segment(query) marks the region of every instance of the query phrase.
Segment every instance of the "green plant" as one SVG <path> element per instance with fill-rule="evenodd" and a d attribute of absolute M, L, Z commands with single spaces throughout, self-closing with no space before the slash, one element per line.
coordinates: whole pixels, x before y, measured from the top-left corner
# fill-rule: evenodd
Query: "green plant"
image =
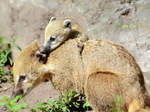
<path fill-rule="evenodd" d="M 20 109 L 23 109 L 27 107 L 29 105 L 26 103 L 18 105 L 17 102 L 19 99 L 23 98 L 23 95 L 18 95 L 20 96 L 17 96 L 13 99 L 11 100 L 9 97 L 5 96 L 0 97 L 0 101 L 1 100 L 4 102 L 0 102 L 0 106 L 2 106 L 6 108 L 9 112 L 19 112 Z"/>
<path fill-rule="evenodd" d="M 121 97 L 120 96 L 116 96 L 116 99 L 115 106 L 116 107 L 112 108 L 112 112 L 121 112 L 122 108 L 124 104 L 124 103 Z"/>
<path fill-rule="evenodd" d="M 68 94 L 61 94 L 58 99 L 59 100 L 53 100 L 51 97 L 48 102 L 44 102 L 44 103 L 39 102 L 37 106 L 30 111 L 35 112 L 37 112 L 39 110 L 42 112 L 67 112 L 78 111 L 82 111 L 80 110 L 87 111 L 85 110 L 90 108 L 87 106 L 89 106 L 85 100 L 85 98 L 83 102 L 82 99 L 83 101 L 83 96 L 79 94 L 77 94 L 71 90 L 70 90 Z"/>
<path fill-rule="evenodd" d="M 8 79 L 5 74 L 6 74 L 5 66 L 8 65 L 12 66 L 13 64 L 11 52 L 11 50 L 15 47 L 20 50 L 22 49 L 15 43 L 17 39 L 18 38 L 11 39 L 13 40 L 8 40 L 4 37 L 0 37 L 0 83 L 3 82 L 7 82 L 8 80 Z M 9 73 L 12 79 L 12 73 L 10 70 L 10 73 Z"/>
<path fill-rule="evenodd" d="M 83 104 L 83 108 L 87 111 L 90 109 L 90 105 L 88 103 L 86 99 L 85 99 Z"/>

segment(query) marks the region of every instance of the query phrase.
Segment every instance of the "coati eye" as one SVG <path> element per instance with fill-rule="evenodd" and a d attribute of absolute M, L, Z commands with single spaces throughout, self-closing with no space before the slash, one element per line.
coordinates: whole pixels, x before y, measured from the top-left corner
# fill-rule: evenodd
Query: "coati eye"
<path fill-rule="evenodd" d="M 50 41 L 55 41 L 56 37 L 57 36 L 51 36 L 50 39 Z"/>

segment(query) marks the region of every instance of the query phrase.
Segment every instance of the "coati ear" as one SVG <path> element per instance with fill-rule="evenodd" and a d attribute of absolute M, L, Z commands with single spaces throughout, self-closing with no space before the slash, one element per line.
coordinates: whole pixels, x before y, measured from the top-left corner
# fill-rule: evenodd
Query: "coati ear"
<path fill-rule="evenodd" d="M 51 17 L 50 20 L 50 22 L 56 20 L 56 17 Z"/>
<path fill-rule="evenodd" d="M 63 24 L 65 28 L 70 28 L 71 26 L 71 20 L 70 19 L 66 19 L 66 21 L 65 19 Z"/>

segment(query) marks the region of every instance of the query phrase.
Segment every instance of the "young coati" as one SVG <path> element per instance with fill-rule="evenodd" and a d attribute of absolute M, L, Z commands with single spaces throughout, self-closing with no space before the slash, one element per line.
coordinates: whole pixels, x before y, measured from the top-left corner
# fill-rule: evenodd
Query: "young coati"
<path fill-rule="evenodd" d="M 57 25 L 61 25 L 56 27 L 58 27 L 57 30 L 59 31 L 55 31 L 55 26 L 56 28 L 55 24 L 54 26 L 56 18 L 55 17 L 51 17 L 51 18 L 47 26 L 46 25 L 45 34 L 45 38 L 44 42 L 45 41 L 41 50 L 37 51 L 36 54 L 40 59 L 41 62 L 46 63 L 47 59 L 48 55 L 49 57 L 50 52 L 51 52 L 62 44 L 69 36 L 68 36 L 70 32 L 71 28 L 70 20 L 68 19 L 67 19 L 62 23 Z M 59 33 L 56 33 L 60 31 L 62 31 L 62 34 L 64 35 L 60 35 Z M 59 28 L 61 29 L 58 29 Z"/>
<path fill-rule="evenodd" d="M 77 23 L 72 26 L 71 21 L 70 19 L 65 19 L 62 23 L 62 20 L 57 20 L 57 22 L 55 17 L 51 17 L 51 18 L 47 26 L 46 25 L 45 34 L 45 38 L 44 42 L 45 41 L 43 45 L 42 49 L 40 49 L 40 50 L 36 52 L 36 55 L 41 59 L 39 60 L 43 63 L 46 63 L 47 59 L 48 55 L 49 57 L 50 52 L 51 52 L 62 44 L 69 38 L 71 38 L 71 33 L 74 34 L 73 38 L 75 35 L 75 33 L 80 33 L 75 31 L 78 31 L 75 29 L 82 29 L 77 26 Z M 83 42 L 87 40 L 89 38 L 86 36 L 84 36 L 84 38 L 79 40 L 78 42 L 78 44 L 79 42 L 78 47 L 80 47 L 80 51 L 78 52 L 82 52 L 83 46 Z M 57 23 L 60 22 L 59 24 Z"/>
<path fill-rule="evenodd" d="M 15 61 L 13 69 L 14 73 L 14 77 L 15 87 L 13 94 L 15 96 L 19 94 L 26 94 L 43 80 L 47 79 L 51 80 L 51 81 L 55 88 L 59 90 L 60 92 L 64 93 L 68 92 L 71 87 L 75 92 L 83 94 L 87 97 L 87 100 L 94 110 L 96 112 L 112 112 L 112 108 L 116 105 L 112 102 L 116 102 L 116 96 L 120 96 L 124 102 L 122 107 L 122 111 L 127 112 L 140 112 L 142 108 L 147 105 L 149 99 L 145 86 L 143 75 L 140 69 L 135 60 L 127 50 L 123 47 L 112 42 L 107 41 L 103 40 L 87 40 L 83 42 L 84 48 L 83 46 L 82 52 L 79 52 L 80 47 L 78 47 L 79 42 L 78 40 L 82 37 L 86 37 L 86 35 L 83 31 L 76 27 L 76 33 L 72 33 L 72 29 L 70 30 L 69 39 L 64 43 L 52 52 L 48 57 L 47 63 L 44 64 L 40 63 L 38 58 L 35 53 L 40 50 L 40 45 L 38 45 L 37 40 L 22 50 L 20 54 Z M 52 34 L 49 33 L 50 36 L 56 33 L 59 35 L 63 35 L 64 31 L 61 30 L 65 27 L 61 26 L 65 20 L 55 20 L 55 24 L 49 27 L 48 27 L 47 31 L 51 29 L 53 31 Z M 78 24 L 76 26 L 80 27 Z"/>

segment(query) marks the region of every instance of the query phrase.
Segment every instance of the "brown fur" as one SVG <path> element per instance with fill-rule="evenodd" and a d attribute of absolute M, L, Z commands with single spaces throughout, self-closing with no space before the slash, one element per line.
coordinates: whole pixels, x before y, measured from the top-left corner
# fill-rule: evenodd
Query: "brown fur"
<path fill-rule="evenodd" d="M 84 42 L 84 47 L 82 53 L 79 52 L 78 41 L 81 37 L 87 37 L 79 28 L 73 30 L 79 33 L 75 35 L 75 39 L 73 33 L 70 39 L 63 44 L 51 53 L 46 64 L 41 64 L 35 55 L 36 51 L 40 48 L 37 42 L 34 42 L 26 48 L 22 50 L 21 54 L 18 57 L 15 62 L 14 68 L 14 77 L 15 85 L 17 85 L 17 77 L 22 74 L 25 74 L 26 78 L 27 76 L 29 81 L 23 82 L 22 87 L 24 91 L 24 89 L 29 90 L 33 88 L 43 80 L 48 77 L 52 82 L 55 88 L 59 90 L 65 94 L 71 87 L 75 91 L 86 95 L 88 101 L 96 112 L 111 112 L 113 106 L 112 102 L 116 102 L 115 101 L 117 95 L 121 97 L 125 103 L 123 108 L 127 108 L 129 112 L 136 112 L 145 106 L 145 94 L 147 94 L 145 89 L 143 76 L 140 69 L 135 60 L 122 46 L 113 43 L 108 41 L 100 40 L 99 41 L 93 40 L 87 40 Z M 29 77 L 29 74 L 32 74 L 32 77 Z"/>
<path fill-rule="evenodd" d="M 61 45 L 67 40 L 71 38 L 76 38 L 76 36 L 81 37 L 77 39 L 78 43 L 79 51 L 81 54 L 84 47 L 84 42 L 89 39 L 88 38 L 84 33 L 80 33 L 83 32 L 77 23 L 73 22 L 72 23 L 70 19 L 60 20 L 56 20 L 56 18 L 54 17 L 52 17 L 45 29 L 45 41 L 41 50 L 36 52 L 37 57 L 39 57 L 39 59 L 43 64 L 47 62 L 47 58 L 53 50 L 57 49 L 57 48 Z M 79 29 L 80 32 L 78 32 Z M 77 28 L 78 30 L 76 30 Z"/>

